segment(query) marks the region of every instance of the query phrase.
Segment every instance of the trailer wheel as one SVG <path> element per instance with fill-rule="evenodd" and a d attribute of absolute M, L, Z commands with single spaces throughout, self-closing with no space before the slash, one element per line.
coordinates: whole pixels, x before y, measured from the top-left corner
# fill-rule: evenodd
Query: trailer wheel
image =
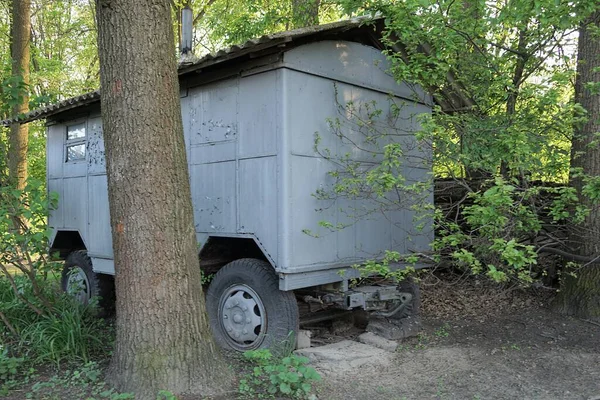
<path fill-rule="evenodd" d="M 243 351 L 261 348 L 270 348 L 276 352 L 295 345 L 295 336 L 299 326 L 299 316 L 297 304 L 293 292 L 280 291 L 277 276 L 267 262 L 255 259 L 239 259 L 224 266 L 214 277 L 207 291 L 207 307 L 211 328 L 217 344 L 228 350 Z"/>
<path fill-rule="evenodd" d="M 103 313 L 108 310 L 113 298 L 113 286 L 108 277 L 97 274 L 93 271 L 91 259 L 88 256 L 86 251 L 73 251 L 67 258 L 64 264 L 62 273 L 61 284 L 63 291 L 71 295 L 81 304 L 87 304 L 92 297 L 100 297 L 100 306 Z"/>

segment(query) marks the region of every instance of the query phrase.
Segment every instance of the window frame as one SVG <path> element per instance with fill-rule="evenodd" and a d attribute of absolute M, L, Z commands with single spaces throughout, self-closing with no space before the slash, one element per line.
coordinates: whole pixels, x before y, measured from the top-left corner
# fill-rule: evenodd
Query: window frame
<path fill-rule="evenodd" d="M 87 139 L 88 135 L 87 120 L 77 121 L 78 122 L 73 121 L 72 123 L 66 124 L 65 128 L 64 137 L 64 150 L 63 163 L 68 164 L 81 163 L 87 161 Z M 84 145 L 84 157 L 69 160 L 69 154 L 68 149 L 75 146 L 79 146 Z M 78 126 L 82 127 L 84 133 L 82 137 L 75 138 L 73 139 L 69 139 L 69 129 Z"/>

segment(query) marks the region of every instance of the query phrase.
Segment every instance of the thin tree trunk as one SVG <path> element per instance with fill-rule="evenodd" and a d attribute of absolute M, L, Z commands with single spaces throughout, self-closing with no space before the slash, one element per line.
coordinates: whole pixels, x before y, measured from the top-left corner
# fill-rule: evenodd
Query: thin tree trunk
<path fill-rule="evenodd" d="M 12 34 L 11 48 L 12 66 L 12 75 L 21 77 L 22 89 L 17 104 L 13 106 L 12 111 L 14 116 L 28 112 L 29 97 L 28 97 L 30 50 L 30 29 L 31 31 L 30 15 L 31 5 L 30 0 L 13 0 L 12 5 L 12 14 L 13 18 L 11 30 Z M 28 125 L 15 123 L 10 126 L 8 158 L 9 179 L 14 186 L 18 189 L 24 189 L 27 178 Z"/>
<path fill-rule="evenodd" d="M 527 47 L 526 37 L 527 33 L 526 27 L 519 30 L 519 39 L 517 47 L 518 54 L 512 78 L 512 85 L 509 89 L 506 105 L 506 114 L 508 121 L 511 125 L 515 123 L 514 119 L 520 87 L 529 55 L 526 53 Z M 519 172 L 519 177 L 523 178 L 521 171 L 512 171 L 510 166 L 507 160 L 503 159 L 501 161 L 500 170 L 501 174 L 505 179 L 509 179 L 515 172 Z"/>
<path fill-rule="evenodd" d="M 294 29 L 308 26 L 319 25 L 319 14 L 320 0 L 292 0 L 292 25 Z"/>
<path fill-rule="evenodd" d="M 101 102 L 106 148 L 110 211 L 116 272 L 117 316 L 116 347 L 107 378 L 118 390 L 136 392 L 136 399 L 155 399 L 158 390 L 168 390 L 176 394 L 216 395 L 228 390 L 232 381 L 231 373 L 223 361 L 211 335 L 203 298 L 186 158 L 175 57 L 174 39 L 169 0 L 97 0 L 98 42 L 100 60 Z"/>
<path fill-rule="evenodd" d="M 600 37 L 597 33 L 600 26 L 600 7 L 582 26 L 579 31 L 577 76 L 576 81 L 575 96 L 576 100 L 587 112 L 587 121 L 582 126 L 576 127 L 571 152 L 571 166 L 576 172 L 578 168 L 586 176 L 598 178 L 600 174 L 600 147 L 591 143 L 597 140 L 596 134 L 600 131 L 600 96 L 585 86 L 591 82 L 600 82 Z M 596 258 L 600 255 L 600 205 L 596 202 L 591 201 L 582 194 L 584 180 L 576 174 L 571 178 L 571 183 L 577 190 L 590 212 L 581 226 L 573 227 L 571 234 L 571 242 L 581 244 L 577 250 L 579 255 L 591 257 L 592 261 L 579 270 L 576 277 L 567 277 L 563 283 L 557 302 L 559 309 L 563 312 L 582 317 L 600 319 L 600 258 Z"/>

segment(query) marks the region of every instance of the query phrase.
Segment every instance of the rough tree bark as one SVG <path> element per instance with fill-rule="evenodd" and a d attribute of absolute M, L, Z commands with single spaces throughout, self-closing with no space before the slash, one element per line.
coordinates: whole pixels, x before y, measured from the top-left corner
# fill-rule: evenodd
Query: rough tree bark
<path fill-rule="evenodd" d="M 577 75 L 575 93 L 576 100 L 587 112 L 587 122 L 580 127 L 576 127 L 571 152 L 571 167 L 581 169 L 585 175 L 593 177 L 600 177 L 600 147 L 595 136 L 600 132 L 600 96 L 585 85 L 591 82 L 600 82 L 600 37 L 598 29 L 600 29 L 600 7 L 579 29 Z M 596 258 L 600 253 L 600 205 L 582 196 L 585 205 L 589 207 L 590 212 L 582 226 L 572 228 L 571 243 L 581 243 L 577 254 L 593 258 L 584 267 L 577 272 L 577 277 L 567 277 L 563 283 L 557 302 L 559 309 L 565 313 L 585 318 L 591 318 L 600 320 L 600 258 Z M 582 179 L 574 177 L 571 182 L 581 195 Z"/>
<path fill-rule="evenodd" d="M 106 150 L 110 211 L 116 273 L 117 311 L 116 347 L 107 378 L 118 390 L 136 392 L 136 399 L 155 399 L 157 391 L 165 389 L 175 393 L 191 393 L 211 396 L 227 391 L 233 379 L 211 336 L 203 298 L 182 124 L 174 42 L 169 0 L 97 0 L 98 42 L 100 60 L 101 102 Z"/>
<path fill-rule="evenodd" d="M 294 29 L 309 26 L 318 25 L 319 21 L 318 14 L 319 14 L 320 0 L 292 0 L 292 25 Z"/>
<path fill-rule="evenodd" d="M 13 106 L 12 113 L 15 116 L 29 111 L 28 105 L 29 101 L 27 85 L 29 84 L 29 79 L 30 71 L 29 67 L 30 57 L 30 32 L 31 28 L 30 17 L 31 4 L 30 0 L 12 0 L 12 22 L 11 31 L 12 35 L 11 46 L 12 68 L 12 76 L 21 76 L 21 81 L 24 86 L 18 103 Z M 13 123 L 10 128 L 8 157 L 9 181 L 19 189 L 23 189 L 26 183 L 27 175 L 28 124 Z"/>

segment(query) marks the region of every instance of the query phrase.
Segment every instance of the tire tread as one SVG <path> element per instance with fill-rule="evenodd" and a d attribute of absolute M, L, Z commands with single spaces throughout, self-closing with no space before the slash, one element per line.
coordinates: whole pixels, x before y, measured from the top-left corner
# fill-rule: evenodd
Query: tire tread
<path fill-rule="evenodd" d="M 214 336 L 218 344 L 227 349 L 233 350 L 222 336 L 226 334 L 220 331 L 220 325 L 218 318 L 219 295 L 215 292 L 222 281 L 233 279 L 229 276 L 236 273 L 251 274 L 261 283 L 260 291 L 253 287 L 262 296 L 268 292 L 281 298 L 272 305 L 272 310 L 267 310 L 267 315 L 275 313 L 286 320 L 278 321 L 268 320 L 266 337 L 259 347 L 262 348 L 267 347 L 272 348 L 289 339 L 290 330 L 296 333 L 298 329 L 299 313 L 295 297 L 293 292 L 280 291 L 278 277 L 268 263 L 262 260 L 247 258 L 236 260 L 226 265 L 216 273 L 207 292 L 207 307 Z M 271 300 L 263 298 L 263 304 L 266 309 Z"/>
<path fill-rule="evenodd" d="M 77 265 L 83 269 L 87 276 L 89 282 L 91 295 L 93 297 L 95 296 L 100 298 L 99 307 L 99 313 L 102 315 L 110 314 L 114 308 L 114 285 L 111 279 L 107 276 L 93 272 L 92 262 L 86 250 L 76 250 L 69 254 L 64 265 L 61 278 L 61 287 L 63 291 L 67 292 L 67 286 L 68 276 L 71 266 Z"/>

